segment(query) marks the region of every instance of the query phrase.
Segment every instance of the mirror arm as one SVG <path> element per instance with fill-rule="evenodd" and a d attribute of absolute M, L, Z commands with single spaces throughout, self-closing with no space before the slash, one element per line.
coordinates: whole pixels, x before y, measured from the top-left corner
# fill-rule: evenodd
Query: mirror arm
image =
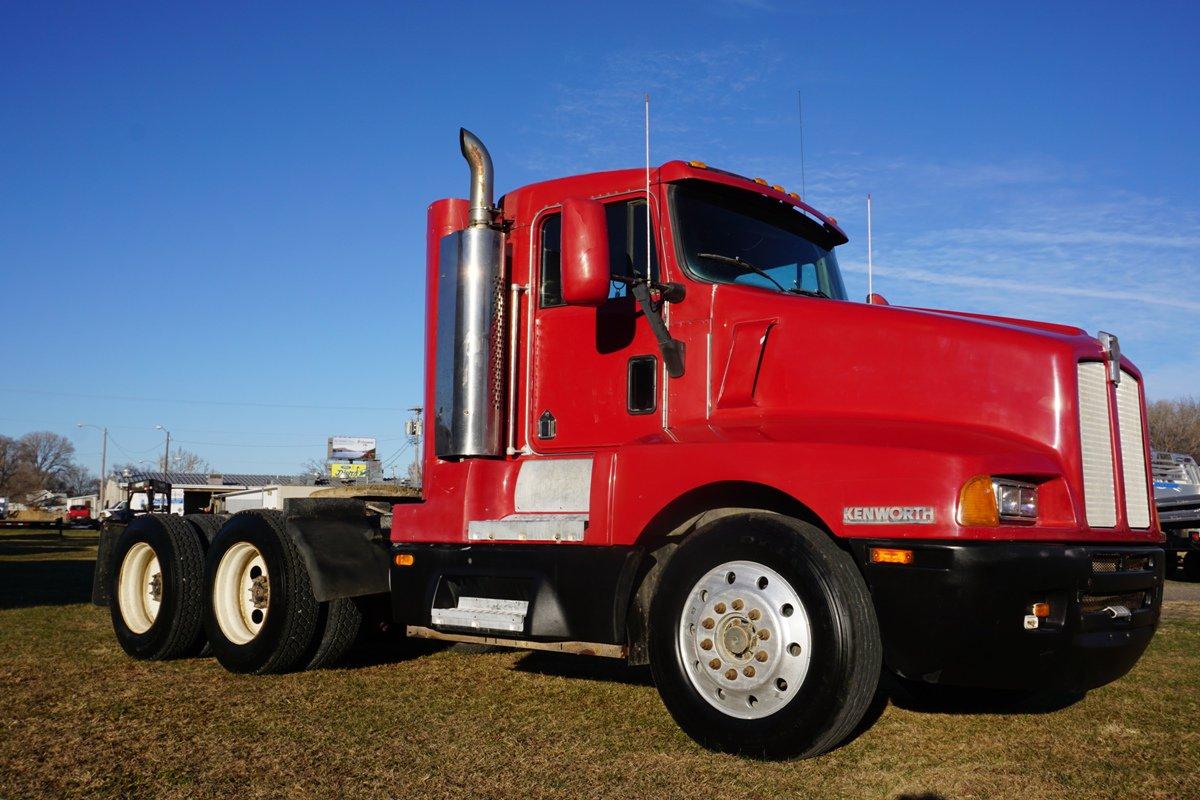
<path fill-rule="evenodd" d="M 625 279 L 640 306 L 655 337 L 670 377 L 678 378 L 684 375 L 684 343 L 672 338 L 664 323 L 659 310 L 655 308 L 650 293 L 651 286 L 648 281 L 640 279 Z M 667 293 L 663 291 L 664 299 Z M 664 287 L 657 287 L 662 291 Z"/>

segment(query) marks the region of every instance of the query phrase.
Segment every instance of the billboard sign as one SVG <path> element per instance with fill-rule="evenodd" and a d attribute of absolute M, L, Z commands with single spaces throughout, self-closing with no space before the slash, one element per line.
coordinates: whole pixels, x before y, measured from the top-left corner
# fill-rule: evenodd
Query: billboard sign
<path fill-rule="evenodd" d="M 374 460 L 376 456 L 376 439 L 372 437 L 357 437 L 333 436 L 328 439 L 328 458 L 332 460 Z"/>
<path fill-rule="evenodd" d="M 368 465 L 364 463 L 342 463 L 334 462 L 329 465 L 331 477 L 341 479 L 355 479 L 367 475 Z"/>

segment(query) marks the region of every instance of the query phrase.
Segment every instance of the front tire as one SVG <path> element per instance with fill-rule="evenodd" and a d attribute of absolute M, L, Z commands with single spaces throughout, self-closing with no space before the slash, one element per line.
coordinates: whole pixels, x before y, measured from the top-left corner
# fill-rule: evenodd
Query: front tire
<path fill-rule="evenodd" d="M 650 611 L 649 656 L 656 684 L 668 711 L 687 734 L 709 749 L 760 757 L 814 757 L 837 746 L 852 733 L 871 705 L 880 677 L 883 651 L 870 594 L 851 557 L 836 547 L 826 533 L 806 523 L 776 514 L 750 513 L 721 518 L 687 538 L 668 563 Z"/>
<path fill-rule="evenodd" d="M 204 558 L 202 545 L 194 529 L 180 518 L 169 515 L 148 514 L 137 517 L 117 536 L 111 558 L 112 571 L 109 589 L 109 605 L 115 634 L 123 650 L 137 659 L 159 660 L 196 655 L 205 644 L 202 625 Z"/>

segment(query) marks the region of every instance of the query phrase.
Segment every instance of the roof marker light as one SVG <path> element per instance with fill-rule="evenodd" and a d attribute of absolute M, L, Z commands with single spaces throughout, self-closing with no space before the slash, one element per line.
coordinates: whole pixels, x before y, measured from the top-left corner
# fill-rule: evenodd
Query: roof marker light
<path fill-rule="evenodd" d="M 753 180 L 755 183 L 764 186 L 768 185 L 766 180 L 760 177 L 755 177 Z"/>
<path fill-rule="evenodd" d="M 780 185 L 776 184 L 777 185 L 772 185 L 771 188 L 781 193 L 785 192 L 785 188 Z"/>
<path fill-rule="evenodd" d="M 688 162 L 689 166 L 700 169 L 706 169 L 709 167 L 705 162 L 697 160 L 693 160 Z"/>

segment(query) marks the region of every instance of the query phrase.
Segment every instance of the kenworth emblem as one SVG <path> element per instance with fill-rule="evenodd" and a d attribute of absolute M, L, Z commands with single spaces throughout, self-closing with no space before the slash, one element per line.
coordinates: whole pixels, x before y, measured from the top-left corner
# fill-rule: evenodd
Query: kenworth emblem
<path fill-rule="evenodd" d="M 933 524 L 935 520 L 935 511 L 933 507 L 925 506 L 859 506 L 843 508 L 843 524 Z"/>

